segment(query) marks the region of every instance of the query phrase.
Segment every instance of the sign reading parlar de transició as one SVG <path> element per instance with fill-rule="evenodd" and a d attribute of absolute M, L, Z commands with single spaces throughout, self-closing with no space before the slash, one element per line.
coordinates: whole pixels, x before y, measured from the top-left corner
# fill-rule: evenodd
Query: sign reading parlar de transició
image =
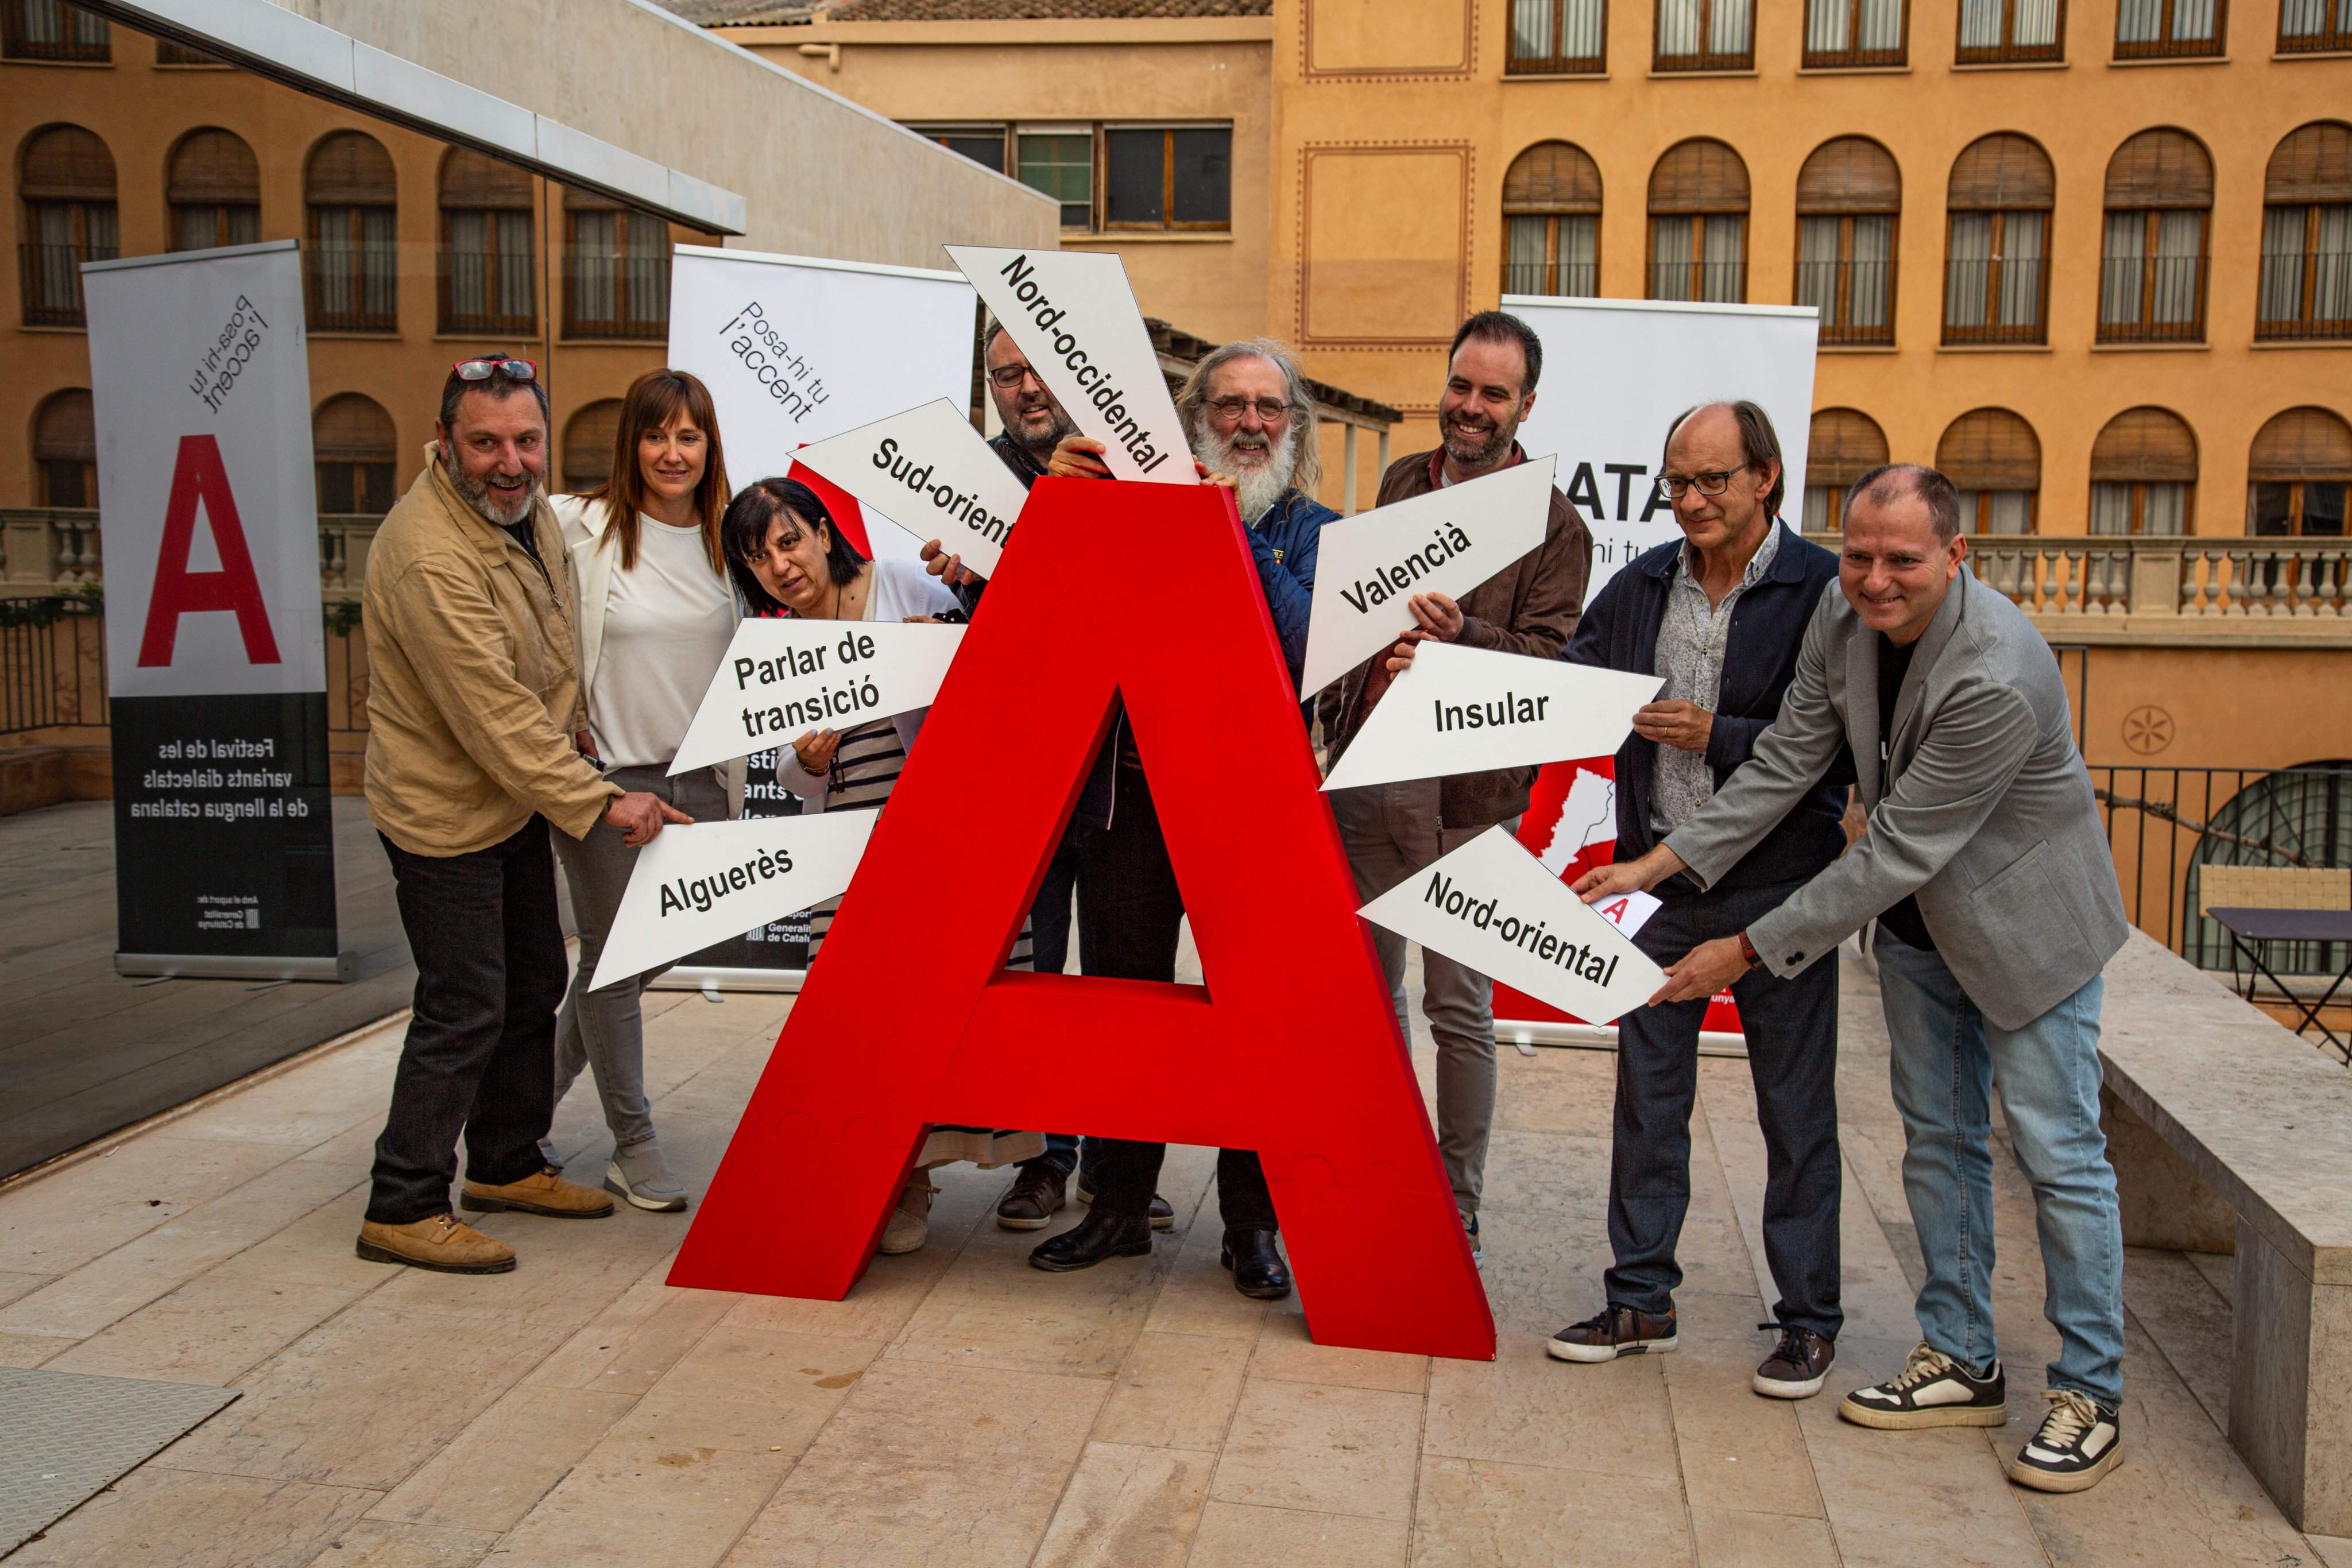
<path fill-rule="evenodd" d="M 1027 493 L 953 402 L 942 398 L 800 449 L 793 459 L 855 497 L 862 507 L 888 517 L 919 540 L 939 539 L 945 550 L 983 577 L 992 576 Z"/>
<path fill-rule="evenodd" d="M 918 622 L 786 619 L 748 619 L 740 624 L 668 770 L 673 776 L 791 742 L 814 729 L 842 730 L 930 705 L 965 631 L 961 625 Z"/>

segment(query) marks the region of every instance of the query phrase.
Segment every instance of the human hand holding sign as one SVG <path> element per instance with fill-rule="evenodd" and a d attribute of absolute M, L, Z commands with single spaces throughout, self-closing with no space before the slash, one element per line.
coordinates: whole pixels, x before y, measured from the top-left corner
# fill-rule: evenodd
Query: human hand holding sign
<path fill-rule="evenodd" d="M 1666 700 L 1649 703 L 1635 712 L 1632 725 L 1637 734 L 1652 742 L 1692 752 L 1705 752 L 1710 738 L 1715 715 L 1695 704 L 1681 700 Z"/>
<path fill-rule="evenodd" d="M 821 776 L 829 769 L 841 738 L 837 731 L 827 728 L 809 731 L 792 743 L 802 769 L 812 776 Z"/>
<path fill-rule="evenodd" d="M 1049 457 L 1046 466 L 1048 475 L 1064 477 L 1108 478 L 1111 476 L 1109 468 L 1100 456 L 1107 449 L 1101 441 L 1082 435 L 1072 434 L 1063 438 Z"/>
<path fill-rule="evenodd" d="M 603 821 L 623 831 L 625 843 L 632 847 L 643 846 L 656 837 L 666 823 L 692 824 L 694 819 L 665 802 L 649 791 L 623 793 L 609 803 Z"/>
<path fill-rule="evenodd" d="M 1455 600 L 1440 593 L 1415 593 L 1407 603 L 1417 624 L 1401 634 L 1400 641 L 1390 650 L 1386 668 L 1391 676 L 1401 674 L 1412 664 L 1414 645 L 1423 641 L 1433 640 L 1451 643 L 1458 639 L 1467 621 Z"/>
<path fill-rule="evenodd" d="M 961 555 L 945 553 L 940 539 L 935 538 L 925 542 L 920 549 L 919 555 L 928 574 L 940 579 L 950 588 L 968 587 L 982 580 L 980 575 L 963 565 Z"/>
<path fill-rule="evenodd" d="M 1712 997 L 1744 973 L 1749 966 L 1738 936 L 1705 942 L 1664 970 L 1666 982 L 1651 997 L 1649 1005 Z M 1663 843 L 1636 860 L 1594 868 L 1574 882 L 1570 890 L 1590 904 L 1629 892 L 1645 891 L 1686 867 L 1686 862 Z"/>

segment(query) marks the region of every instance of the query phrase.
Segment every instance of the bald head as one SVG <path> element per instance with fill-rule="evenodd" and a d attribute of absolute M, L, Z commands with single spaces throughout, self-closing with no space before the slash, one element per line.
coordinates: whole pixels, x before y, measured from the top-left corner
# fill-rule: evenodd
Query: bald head
<path fill-rule="evenodd" d="M 1768 419 L 1754 403 L 1717 402 L 1695 407 L 1675 421 L 1668 433 L 1660 473 L 1676 519 L 1690 545 L 1704 556 L 1727 549 L 1732 559 L 1744 564 L 1770 528 L 1783 489 L 1779 446 Z"/>

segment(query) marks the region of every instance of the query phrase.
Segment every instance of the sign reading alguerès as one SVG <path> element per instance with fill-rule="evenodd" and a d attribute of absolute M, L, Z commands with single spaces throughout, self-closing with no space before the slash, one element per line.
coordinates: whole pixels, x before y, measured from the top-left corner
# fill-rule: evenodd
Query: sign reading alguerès
<path fill-rule="evenodd" d="M 1327 526 L 1321 532 L 1300 694 L 1312 695 L 1380 651 L 1415 624 L 1408 601 L 1416 593 L 1439 593 L 1459 598 L 1543 543 L 1554 464 L 1545 459 L 1525 462 L 1477 479 L 1406 498 Z"/>
<path fill-rule="evenodd" d="M 942 398 L 804 448 L 794 454 L 798 462 L 853 496 L 871 513 L 886 515 L 919 540 L 940 539 L 945 549 L 983 577 L 992 576 L 1027 493 L 953 403 Z"/>
<path fill-rule="evenodd" d="M 84 268 L 100 488 L 106 502 L 107 632 L 118 866 L 118 967 L 127 973 L 198 973 L 277 977 L 339 978 L 326 722 L 324 651 L 302 289 L 293 241 L 90 264 Z"/>
<path fill-rule="evenodd" d="M 1190 485 L 1198 482 L 1178 416 L 1119 258 L 1114 254 L 1026 251 L 950 245 L 945 248 L 1083 433 L 1105 444 L 1105 461 L 1115 478 Z"/>
<path fill-rule="evenodd" d="M 740 624 L 669 768 L 674 775 L 792 742 L 811 730 L 847 728 L 930 705 L 965 632 L 963 625 L 893 622 L 845 622 L 793 619 L 748 619 Z"/>

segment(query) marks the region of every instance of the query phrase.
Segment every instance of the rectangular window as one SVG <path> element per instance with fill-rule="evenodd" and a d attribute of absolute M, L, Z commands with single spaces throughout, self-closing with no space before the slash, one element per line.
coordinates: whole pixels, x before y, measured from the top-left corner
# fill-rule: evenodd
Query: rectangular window
<path fill-rule="evenodd" d="M 1948 250 L 1944 340 L 1948 342 L 2042 342 L 2045 336 L 2042 319 L 2046 276 L 2043 248 L 2047 214 L 2040 212 L 1963 212 L 1951 214 Z"/>
<path fill-rule="evenodd" d="M 1598 219 L 1594 214 L 1517 214 L 1506 217 L 1507 256 L 1502 292 L 1510 294 L 1587 298 L 1598 296 L 1597 257 Z"/>
<path fill-rule="evenodd" d="M 2089 530 L 2094 536 L 2175 535 L 2187 533 L 2189 485 L 2179 482 L 2101 482 L 2093 484 Z"/>
<path fill-rule="evenodd" d="M 1599 74 L 1605 71 L 1605 0 L 1512 0 L 1510 41 L 1506 74 Z"/>
<path fill-rule="evenodd" d="M 1093 225 L 1093 132 L 1084 130 L 1023 132 L 1018 136 L 1018 177 L 1022 182 L 1060 201 L 1062 227 L 1069 229 L 1090 229 Z"/>
<path fill-rule="evenodd" d="M 441 330 L 447 332 L 526 332 L 537 330 L 536 286 L 532 214 L 527 210 L 444 209 Z"/>
<path fill-rule="evenodd" d="M 62 0 L 0 0 L 0 56 L 10 59 L 103 63 L 110 61 L 110 27 L 105 19 Z"/>
<path fill-rule="evenodd" d="M 1902 65 L 1907 62 L 1907 0 L 1808 0 L 1803 64 L 1808 69 Z"/>
<path fill-rule="evenodd" d="M 2304 480 L 2300 481 L 2258 481 L 2249 485 L 2247 533 L 2256 537 L 2343 537 L 2346 524 L 2347 484 L 2340 481 Z"/>
<path fill-rule="evenodd" d="M 1957 62 L 1963 65 L 2029 62 L 2063 59 L 2063 0 L 1960 0 L 1959 26 Z"/>
<path fill-rule="evenodd" d="M 2204 290 L 2205 211 L 2198 210 L 2112 211 L 2106 214 L 2098 338 L 2103 341 L 2196 341 L 2203 340 L 2201 310 Z"/>
<path fill-rule="evenodd" d="M 1893 336 L 1894 214 L 1886 214 L 1849 216 L 1814 215 L 1800 217 L 1796 304 L 1814 306 L 1821 313 L 1820 341 L 1825 344 L 1892 344 Z"/>
<path fill-rule="evenodd" d="M 2277 48 L 2280 53 L 2332 51 L 2352 49 L 2352 0 L 2281 0 Z"/>
<path fill-rule="evenodd" d="M 396 329 L 396 256 L 395 209 L 387 205 L 315 205 L 310 208 L 311 247 L 304 257 L 310 324 L 314 329 L 390 333 Z"/>
<path fill-rule="evenodd" d="M 318 493 L 318 509 L 322 516 L 345 515 L 381 515 L 389 511 L 396 499 L 394 490 L 394 464 L 383 462 L 321 461 L 315 465 Z"/>
<path fill-rule="evenodd" d="M 1750 0 L 1656 0 L 1654 69 L 1660 71 L 1743 70 L 1753 68 Z"/>
<path fill-rule="evenodd" d="M 2268 340 L 2352 337 L 2352 203 L 2266 207 L 2258 298 L 2257 338 Z"/>
<path fill-rule="evenodd" d="M 667 337 L 670 249 L 667 222 L 651 215 L 620 209 L 579 209 L 569 212 L 570 226 L 565 260 L 565 334 L 575 337 L 658 339 Z"/>
<path fill-rule="evenodd" d="M 1008 173 L 1006 156 L 1007 143 L 1006 128 L 1000 123 L 965 126 L 919 126 L 911 127 L 929 139 L 998 173 Z"/>
<path fill-rule="evenodd" d="M 1230 227 L 1230 129 L 1222 128 L 1111 128 L 1104 130 L 1104 229 L 1226 229 Z"/>
<path fill-rule="evenodd" d="M 2032 533 L 2033 491 L 1975 491 L 1963 489 L 1958 492 L 1959 517 L 1964 530 L 1981 534 L 2016 536 Z"/>
<path fill-rule="evenodd" d="M 173 249 L 182 251 L 256 243 L 259 238 L 258 206 L 253 204 L 228 203 L 225 204 L 184 204 L 173 206 Z"/>
<path fill-rule="evenodd" d="M 85 261 L 114 258 L 118 248 L 117 209 L 112 202 L 26 202 L 27 226 L 32 237 L 23 247 L 20 264 L 23 322 L 28 326 L 82 326 L 85 320 L 79 265 Z"/>
<path fill-rule="evenodd" d="M 2119 0 L 2115 54 L 2116 58 L 2199 57 L 2220 55 L 2222 47 L 2221 0 Z"/>

